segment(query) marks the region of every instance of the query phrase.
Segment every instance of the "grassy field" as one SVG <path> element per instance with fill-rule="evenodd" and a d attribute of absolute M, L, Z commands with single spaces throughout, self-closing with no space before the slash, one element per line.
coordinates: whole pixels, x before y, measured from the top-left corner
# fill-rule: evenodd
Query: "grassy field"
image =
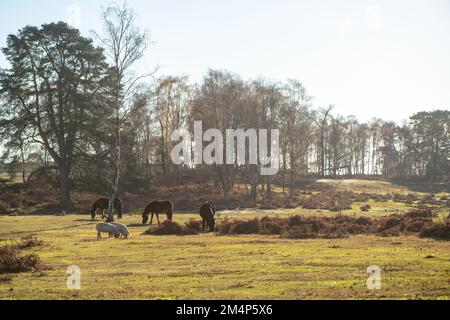
<path fill-rule="evenodd" d="M 217 236 L 211 233 L 192 236 L 154 236 L 141 234 L 147 228 L 140 225 L 141 218 L 138 213 L 126 214 L 123 220 L 128 225 L 132 235 L 130 239 L 96 239 L 95 224 L 87 214 L 82 215 L 0 216 L 0 244 L 5 244 L 26 235 L 33 234 L 48 244 L 43 247 L 26 250 L 38 253 L 44 262 L 51 264 L 53 268 L 42 272 L 13 274 L 11 279 L 0 280 L 0 299 L 359 299 L 450 299 L 450 242 L 421 238 L 414 236 L 389 237 L 371 236 L 355 236 L 344 239 L 320 239 L 292 240 L 282 239 L 277 236 L 252 235 L 246 236 Z M 221 211 L 219 219 L 229 217 L 250 218 L 269 215 L 287 216 L 295 214 L 310 215 L 332 215 L 327 211 L 297 209 L 267 210 Z M 343 212 L 350 215 L 368 215 L 377 216 L 403 212 L 409 208 L 405 204 L 390 202 L 372 204 L 372 210 L 363 213 L 357 210 L 359 204 L 354 204 L 355 209 Z M 81 289 L 75 291 L 66 288 L 66 268 L 70 265 L 78 265 L 81 269 Z M 369 290 L 366 285 L 367 269 L 371 264 L 381 267 L 381 290 Z M 175 212 L 174 219 L 178 222 L 185 222 L 192 218 L 199 218 L 197 214 Z"/>

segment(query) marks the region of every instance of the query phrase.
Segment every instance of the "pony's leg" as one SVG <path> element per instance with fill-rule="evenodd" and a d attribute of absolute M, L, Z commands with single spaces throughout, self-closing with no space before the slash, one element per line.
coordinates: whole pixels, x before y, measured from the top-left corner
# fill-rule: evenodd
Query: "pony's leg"
<path fill-rule="evenodd" d="M 97 231 L 97 239 L 101 239 L 101 235 L 100 231 Z"/>
<path fill-rule="evenodd" d="M 158 224 L 159 226 L 160 222 L 158 213 L 155 213 L 157 218 Z"/>
<path fill-rule="evenodd" d="M 202 231 L 205 231 L 205 218 L 202 217 Z"/>
<path fill-rule="evenodd" d="M 154 214 L 155 213 L 151 212 L 151 218 L 150 225 L 152 225 L 153 218 Z"/>

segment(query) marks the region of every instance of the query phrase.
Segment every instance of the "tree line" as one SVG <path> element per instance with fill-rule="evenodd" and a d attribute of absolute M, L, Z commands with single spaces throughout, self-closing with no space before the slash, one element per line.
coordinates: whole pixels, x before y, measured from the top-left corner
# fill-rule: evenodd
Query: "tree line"
<path fill-rule="evenodd" d="M 0 70 L 0 136 L 4 150 L 3 161 L 22 169 L 30 162 L 37 164 L 31 173 L 23 174 L 24 181 L 55 171 L 63 204 L 70 204 L 70 189 L 77 188 L 108 192 L 112 199 L 121 191 L 146 192 L 155 177 L 163 175 L 172 176 L 178 183 L 181 172 L 208 172 L 226 199 L 238 181 L 250 186 L 249 197 L 256 199 L 258 186 L 270 197 L 274 182 L 292 193 L 299 177 L 327 177 L 369 175 L 406 178 L 414 177 L 436 181 L 450 174 L 450 110 L 415 113 L 401 124 L 374 118 L 366 123 L 359 122 L 355 117 L 336 114 L 333 106 L 315 108 L 311 97 L 303 84 L 295 79 L 280 83 L 261 79 L 245 81 L 237 74 L 221 70 L 208 70 L 200 83 L 191 83 L 187 76 L 156 76 L 154 71 L 138 74 L 135 67 L 147 48 L 149 41 L 148 34 L 136 27 L 134 11 L 124 6 L 112 6 L 103 10 L 104 31 L 92 34 L 94 39 L 82 36 L 79 31 L 62 22 L 45 24 L 40 27 L 27 26 L 7 38 L 7 46 L 2 50 L 11 66 Z M 260 176 L 258 166 L 239 163 L 208 166 L 187 164 L 178 167 L 169 159 L 173 147 L 172 132 L 182 127 L 192 132 L 195 120 L 203 121 L 203 129 L 217 128 L 225 135 L 225 129 L 280 129 L 280 170 L 277 176 Z"/>

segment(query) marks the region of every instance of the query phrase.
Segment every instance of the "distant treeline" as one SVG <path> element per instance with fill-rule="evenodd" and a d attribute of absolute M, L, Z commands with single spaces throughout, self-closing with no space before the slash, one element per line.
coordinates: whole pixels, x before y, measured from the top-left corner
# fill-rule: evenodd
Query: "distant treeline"
<path fill-rule="evenodd" d="M 171 133 L 178 128 L 186 128 L 192 132 L 194 120 L 203 120 L 203 130 L 216 127 L 225 135 L 225 129 L 249 128 L 280 129 L 280 170 L 277 177 L 260 177 L 258 165 L 215 165 L 209 167 L 210 177 L 227 198 L 237 181 L 248 183 L 251 187 L 250 197 L 256 198 L 258 186 L 262 184 L 267 195 L 271 194 L 273 179 L 294 191 L 297 177 L 307 176 L 318 177 L 346 175 L 380 175 L 394 177 L 420 177 L 435 182 L 450 174 L 450 110 L 415 113 L 403 125 L 375 118 L 367 123 L 361 123 L 351 116 L 346 117 L 335 114 L 332 106 L 325 108 L 313 108 L 311 97 L 300 82 L 292 80 L 279 84 L 262 80 L 244 81 L 237 75 L 225 71 L 209 70 L 200 83 L 190 83 L 187 77 L 165 76 L 158 79 L 151 77 L 126 77 L 124 71 L 129 67 L 127 57 L 111 55 L 113 42 L 99 41 L 101 47 L 96 47 L 91 39 L 83 37 L 78 31 L 60 22 L 36 27 L 28 26 L 9 36 L 3 52 L 10 64 L 10 68 L 0 69 L 0 139 L 3 145 L 5 167 L 19 171 L 33 163 L 42 175 L 48 170 L 55 172 L 64 201 L 70 200 L 70 188 L 83 188 L 108 191 L 117 187 L 120 179 L 120 191 L 147 191 L 154 177 L 171 174 L 178 180 L 180 167 L 171 163 L 170 154 L 175 143 L 171 142 Z M 207 165 L 183 168 L 194 173 Z"/>

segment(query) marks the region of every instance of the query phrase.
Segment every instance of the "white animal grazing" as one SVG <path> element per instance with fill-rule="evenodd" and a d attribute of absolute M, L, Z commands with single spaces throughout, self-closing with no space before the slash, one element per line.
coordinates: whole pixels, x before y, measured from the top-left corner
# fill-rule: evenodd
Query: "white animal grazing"
<path fill-rule="evenodd" d="M 101 239 L 101 233 L 107 233 L 109 234 L 109 238 L 113 237 L 118 238 L 121 234 L 118 228 L 115 226 L 111 224 L 107 223 L 99 223 L 96 225 L 97 235 L 97 239 Z"/>
<path fill-rule="evenodd" d="M 126 225 L 120 223 L 114 222 L 110 222 L 110 224 L 111 224 L 118 228 L 119 231 L 121 235 L 120 236 L 120 237 L 125 236 L 123 237 L 128 238 L 130 235 L 130 233 L 126 226 Z"/>

